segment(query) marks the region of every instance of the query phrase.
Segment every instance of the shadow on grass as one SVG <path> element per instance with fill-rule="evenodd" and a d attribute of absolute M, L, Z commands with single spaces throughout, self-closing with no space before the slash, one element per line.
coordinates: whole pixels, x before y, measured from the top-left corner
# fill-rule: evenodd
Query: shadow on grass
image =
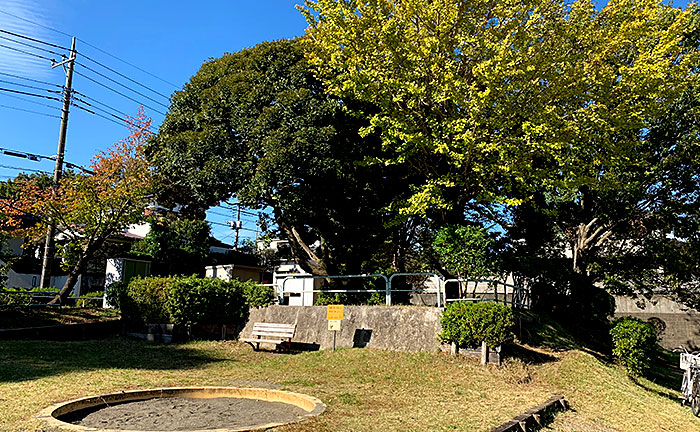
<path fill-rule="evenodd" d="M 557 357 L 531 349 L 525 346 L 513 344 L 504 346 L 503 355 L 504 359 L 517 358 L 530 365 L 539 365 L 552 362 L 557 361 Z"/>
<path fill-rule="evenodd" d="M 655 361 L 651 369 L 645 376 L 648 380 L 664 388 L 664 390 L 660 391 L 647 385 L 642 381 L 636 379 L 632 379 L 636 384 L 646 390 L 657 394 L 661 396 L 677 402 L 679 401 L 680 390 L 683 378 L 683 371 L 678 367 L 679 361 L 679 354 L 658 347 L 655 357 Z"/>
<path fill-rule="evenodd" d="M 520 312 L 518 316 L 519 321 L 516 325 L 516 332 L 521 341 L 535 347 L 541 347 L 557 351 L 579 350 L 590 354 L 606 364 L 612 362 L 610 350 L 609 335 L 606 329 L 600 329 L 582 326 L 567 326 L 547 316 L 530 312 Z"/>
<path fill-rule="evenodd" d="M 73 342 L 31 341 L 0 341 L 0 382 L 17 382 L 57 375 L 80 370 L 112 369 L 183 370 L 197 368 L 205 364 L 221 361 L 229 360 L 176 344 L 158 344 L 146 341 L 121 338 Z"/>

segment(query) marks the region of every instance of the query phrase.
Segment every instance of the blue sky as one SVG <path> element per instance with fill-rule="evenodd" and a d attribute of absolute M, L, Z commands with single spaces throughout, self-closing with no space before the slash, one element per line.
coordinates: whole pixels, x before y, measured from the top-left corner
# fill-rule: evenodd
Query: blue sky
<path fill-rule="evenodd" d="M 303 34 L 306 23 L 295 7 L 299 0 L 205 0 L 197 2 L 176 0 L 119 1 L 69 0 L 0 0 L 0 30 L 9 31 L 61 46 L 70 46 L 72 36 L 79 38 L 76 47 L 79 52 L 166 96 L 178 89 L 196 72 L 204 61 L 269 40 L 295 37 Z M 50 156 L 56 153 L 59 125 L 60 103 L 55 100 L 0 91 L 0 148 L 16 150 Z M 138 95 L 81 66 L 77 66 L 73 84 L 75 90 L 100 103 L 98 113 L 105 116 L 119 112 L 134 115 L 140 102 L 151 107 L 145 109 L 157 128 L 164 117 L 156 111 L 167 112 L 168 99 L 121 77 L 80 56 L 77 61 L 142 93 Z M 0 87 L 50 96 L 60 96 L 42 89 L 56 89 L 66 81 L 62 68 L 51 69 L 49 61 L 2 46 L 8 46 L 49 57 L 56 55 L 12 42 L 8 38 L 59 52 L 54 48 L 0 32 Z M 71 108 L 66 145 L 66 161 L 78 164 L 88 164 L 92 156 L 127 135 L 126 127 L 76 108 Z M 54 163 L 48 160 L 36 162 L 0 154 L 0 181 L 17 175 L 18 169 L 52 171 Z M 216 208 L 207 217 L 216 224 L 233 219 L 230 209 Z M 232 243 L 233 235 L 229 227 L 213 224 L 213 234 L 220 239 Z M 255 237 L 254 216 L 244 216 L 242 237 Z M 91 82 L 89 78 L 110 86 L 138 102 L 133 101 Z M 42 83 L 11 77 L 6 74 L 37 80 Z M 687 2 L 682 0 L 673 4 L 684 6 Z M 5 81 L 26 84 L 20 87 Z M 127 61 L 130 65 L 111 56 Z"/>
<path fill-rule="evenodd" d="M 117 2 L 78 0 L 0 0 L 0 29 L 23 35 L 69 48 L 72 34 L 77 37 L 77 51 L 166 96 L 178 89 L 196 73 L 204 61 L 269 40 L 295 37 L 303 34 L 307 23 L 294 7 L 297 1 L 282 0 L 137 1 L 128 0 Z M 10 149 L 50 156 L 56 153 L 60 119 L 51 116 L 60 116 L 60 103 L 54 100 L 0 91 L 0 148 Z M 145 108 L 157 127 L 164 117 L 155 111 L 167 112 L 168 100 L 121 77 L 78 55 L 78 62 L 138 91 L 145 96 L 134 93 L 83 67 L 77 66 L 73 83 L 75 90 L 110 107 L 99 105 L 99 114 L 116 113 L 112 108 L 131 115 L 135 114 L 139 104 L 94 83 L 88 77 L 107 85 L 152 108 Z M 126 128 L 72 106 L 70 113 L 66 145 L 66 161 L 78 164 L 88 164 L 92 156 L 128 134 Z M 51 69 L 49 61 L 0 46 L 0 80 L 50 89 L 55 87 L 2 74 L 11 74 L 60 86 L 64 84 L 65 76 L 61 68 Z M 0 154 L 0 181 L 19 173 L 17 169 L 53 171 L 53 162 L 47 159 L 37 162 Z M 230 209 L 216 208 L 207 218 L 218 223 L 233 219 Z M 57 97 L 54 93 L 0 81 L 0 87 Z M 244 215 L 242 237 L 255 237 L 255 216 Z M 215 237 L 228 242 L 233 242 L 232 229 L 216 224 L 212 226 Z M 55 55 L 0 38 L 0 44 L 51 57 Z M 60 52 L 54 48 L 0 32 L 1 36 Z M 141 71 L 106 54 L 111 54 L 148 72 Z M 31 113 L 7 107 L 39 112 Z"/>

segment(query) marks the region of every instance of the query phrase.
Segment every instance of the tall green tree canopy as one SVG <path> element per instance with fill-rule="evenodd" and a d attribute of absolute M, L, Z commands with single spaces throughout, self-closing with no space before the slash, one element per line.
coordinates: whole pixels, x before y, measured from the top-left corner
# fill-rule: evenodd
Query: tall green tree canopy
<path fill-rule="evenodd" d="M 556 188 L 560 194 L 576 193 L 582 185 L 596 184 L 611 171 L 634 163 L 634 152 L 640 141 L 640 131 L 650 127 L 665 105 L 693 81 L 698 63 L 698 46 L 686 44 L 688 34 L 698 30 L 694 5 L 682 10 L 648 0 L 614 0 L 598 12 L 591 1 L 543 1 L 437 0 L 367 1 L 306 0 L 303 10 L 309 22 L 310 60 L 331 93 L 372 103 L 378 110 L 371 114 L 371 126 L 364 130 L 380 132 L 386 155 L 382 163 L 407 163 L 421 173 L 425 179 L 405 203 L 404 213 L 422 213 L 438 207 L 453 213 L 454 220 L 461 218 L 465 209 L 478 202 L 516 204 L 528 199 L 538 186 Z"/>
<path fill-rule="evenodd" d="M 393 167 L 386 170 L 359 162 L 366 156 L 377 156 L 381 151 L 379 139 L 371 135 L 362 137 L 357 133 L 365 120 L 353 115 L 352 102 L 327 95 L 323 86 L 314 76 L 305 59 L 304 47 L 297 41 L 284 41 L 266 43 L 207 62 L 182 90 L 174 95 L 171 108 L 157 135 L 148 143 L 147 156 L 155 167 L 161 202 L 182 205 L 184 213 L 196 214 L 233 196 L 241 203 L 252 208 L 271 207 L 276 221 L 285 238 L 289 239 L 294 254 L 308 269 L 318 274 L 360 272 L 383 239 L 385 214 L 382 210 L 404 185 L 395 178 L 400 171 Z"/>

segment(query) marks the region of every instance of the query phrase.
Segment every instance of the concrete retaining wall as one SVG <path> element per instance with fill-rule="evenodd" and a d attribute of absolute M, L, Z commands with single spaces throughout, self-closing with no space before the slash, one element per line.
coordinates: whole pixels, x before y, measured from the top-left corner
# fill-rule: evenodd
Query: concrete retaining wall
<path fill-rule="evenodd" d="M 336 336 L 336 347 L 365 347 L 413 352 L 424 351 L 433 352 L 441 350 L 441 343 L 436 339 L 440 329 L 440 309 L 432 307 L 408 306 L 345 306 L 341 329 Z M 333 342 L 333 332 L 328 331 L 325 306 L 269 306 L 269 307 L 251 310 L 248 322 L 239 337 L 250 337 L 254 322 L 298 324 L 293 342 L 303 344 L 312 349 L 331 349 Z"/>
<path fill-rule="evenodd" d="M 616 305 L 615 317 L 630 316 L 652 322 L 660 332 L 660 345 L 667 349 L 671 349 L 680 345 L 690 348 L 700 347 L 700 312 L 682 305 L 664 297 L 656 296 L 649 300 L 643 298 L 635 299 L 624 297 L 615 297 Z"/>

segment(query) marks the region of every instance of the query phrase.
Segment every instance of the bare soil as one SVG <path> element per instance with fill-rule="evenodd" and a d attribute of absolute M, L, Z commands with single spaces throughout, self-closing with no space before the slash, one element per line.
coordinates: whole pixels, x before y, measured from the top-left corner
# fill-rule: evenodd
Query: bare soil
<path fill-rule="evenodd" d="M 253 427 L 271 423 L 283 423 L 292 422 L 307 413 L 302 409 L 292 405 L 279 402 L 271 402 L 253 399 L 233 398 L 226 397 L 201 399 L 172 397 L 174 398 L 157 398 L 140 401 L 124 403 L 103 408 L 91 413 L 73 424 L 101 429 L 121 429 L 155 431 L 201 430 L 223 428 L 233 428 Z"/>

